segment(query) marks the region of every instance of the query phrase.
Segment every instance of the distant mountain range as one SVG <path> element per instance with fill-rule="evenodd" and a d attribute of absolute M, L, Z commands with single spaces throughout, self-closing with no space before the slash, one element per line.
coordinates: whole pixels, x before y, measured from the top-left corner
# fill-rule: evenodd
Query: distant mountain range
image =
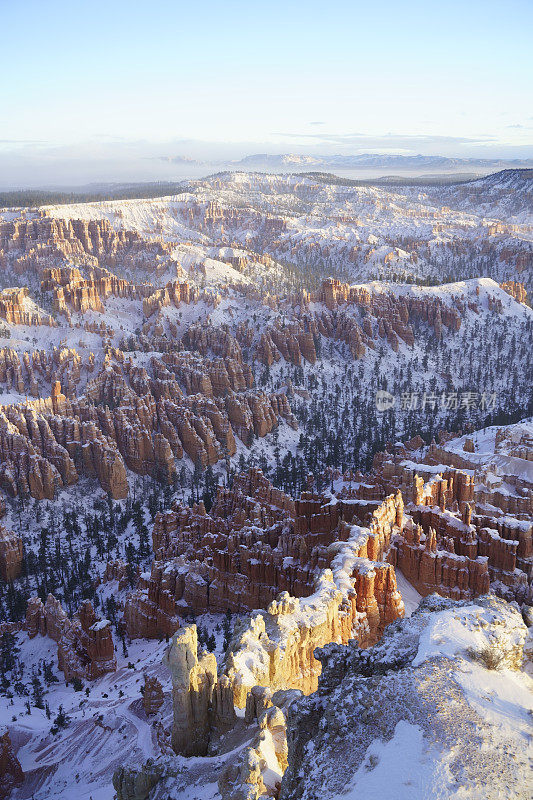
<path fill-rule="evenodd" d="M 238 166 L 246 168 L 263 166 L 273 168 L 279 168 L 309 166 L 325 168 L 351 169 L 364 167 L 406 169 L 435 168 L 440 169 L 445 168 L 454 169 L 465 167 L 484 167 L 488 168 L 519 167 L 533 167 L 533 160 L 521 160 L 458 158 L 451 158 L 443 156 L 428 156 L 420 154 L 411 156 L 392 154 L 381 154 L 366 153 L 354 155 L 310 156 L 295 154 L 253 154 L 233 163 Z"/>
<path fill-rule="evenodd" d="M 285 171 L 300 170 L 308 168 L 317 171 L 367 169 L 380 169 L 410 171 L 431 169 L 440 172 L 447 170 L 451 173 L 467 169 L 494 171 L 509 168 L 533 168 L 533 159 L 494 159 L 460 158 L 441 156 L 367 153 L 350 155 L 337 154 L 325 156 L 289 153 L 279 154 L 259 153 L 248 155 L 238 160 L 198 160 L 181 155 L 159 157 L 162 161 L 182 167 L 196 167 L 236 169 L 266 171 Z"/>

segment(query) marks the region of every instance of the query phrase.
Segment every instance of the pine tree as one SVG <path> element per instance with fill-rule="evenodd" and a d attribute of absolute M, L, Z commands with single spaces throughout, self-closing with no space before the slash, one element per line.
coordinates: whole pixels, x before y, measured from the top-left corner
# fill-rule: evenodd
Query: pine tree
<path fill-rule="evenodd" d="M 43 687 L 39 678 L 36 674 L 32 678 L 32 697 L 35 708 L 44 709 L 44 692 Z"/>

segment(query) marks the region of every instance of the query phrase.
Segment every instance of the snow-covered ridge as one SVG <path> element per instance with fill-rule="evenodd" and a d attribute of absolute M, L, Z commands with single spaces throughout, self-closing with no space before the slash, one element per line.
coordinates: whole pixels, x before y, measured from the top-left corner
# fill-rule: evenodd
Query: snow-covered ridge
<path fill-rule="evenodd" d="M 488 274 L 500 281 L 510 279 L 530 281 L 529 272 L 513 265 L 531 261 L 533 226 L 530 170 L 509 170 L 481 180 L 449 186 L 425 187 L 344 186 L 317 181 L 312 176 L 229 172 L 187 183 L 188 192 L 170 197 L 45 206 L 41 211 L 54 218 L 97 220 L 105 217 L 114 228 L 135 230 L 147 237 L 170 241 L 249 247 L 308 269 L 318 263 L 328 264 L 333 274 L 338 271 L 354 280 L 362 281 L 382 276 L 386 279 L 441 277 L 448 274 L 460 278 L 479 274 Z M 469 268 L 462 260 L 468 253 Z M 13 212 L 3 212 L 5 220 Z"/>
<path fill-rule="evenodd" d="M 367 652 L 330 645 L 320 655 L 324 670 L 317 694 L 290 707 L 288 728 L 289 766 L 282 782 L 281 800 L 325 796 L 333 799 L 386 798 L 393 796 L 402 800 L 480 800 L 525 800 L 530 797 L 533 784 L 530 768 L 531 748 L 531 715 L 533 708 L 533 680 L 521 669 L 527 630 L 517 609 L 492 597 L 479 598 L 475 603 L 459 603 L 432 596 L 425 599 L 409 619 L 390 625 L 380 643 Z"/>
<path fill-rule="evenodd" d="M 427 197 L 435 202 L 439 200 L 453 208 L 466 212 L 470 211 L 483 216 L 526 225 L 529 231 L 533 223 L 533 169 L 507 169 L 496 173 L 464 183 L 448 186 L 427 188 Z M 411 192 L 406 189 L 406 195 Z"/>

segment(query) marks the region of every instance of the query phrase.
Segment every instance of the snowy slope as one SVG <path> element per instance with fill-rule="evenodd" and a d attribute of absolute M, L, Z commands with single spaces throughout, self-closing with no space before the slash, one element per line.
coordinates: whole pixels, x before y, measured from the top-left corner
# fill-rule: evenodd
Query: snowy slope
<path fill-rule="evenodd" d="M 533 708 L 533 681 L 522 669 L 521 656 L 527 630 L 518 611 L 504 602 L 491 597 L 481 598 L 474 603 L 456 603 L 433 596 L 425 599 L 409 619 L 389 625 L 381 642 L 366 652 L 330 645 L 322 650 L 323 673 L 317 693 L 291 707 L 289 722 L 289 766 L 282 783 L 281 800 L 317 800 L 325 796 L 337 800 L 363 798 L 370 800 L 494 800 L 527 800 L 533 790 L 533 776 L 529 767 L 533 753 L 531 715 Z"/>
<path fill-rule="evenodd" d="M 463 257 L 476 266 L 478 275 L 487 274 L 501 280 L 518 277 L 511 264 L 499 263 L 500 255 L 510 247 L 518 253 L 532 253 L 531 170 L 509 170 L 481 180 L 449 187 L 408 188 L 402 187 L 349 187 L 315 181 L 312 177 L 242 173 L 226 173 L 207 179 L 189 182 L 189 192 L 177 196 L 152 200 L 133 200 L 45 207 L 46 214 L 60 218 L 108 219 L 114 227 L 137 230 L 145 236 L 165 239 L 230 245 L 237 242 L 271 254 L 279 259 L 312 266 L 323 263 L 330 269 L 359 280 L 368 280 L 381 274 L 388 279 L 396 273 L 414 278 L 436 277 L 461 273 L 458 277 L 475 277 Z M 231 219 L 205 227 L 203 215 L 211 202 L 224 210 L 237 209 Z M 265 220 L 269 215 L 284 219 L 285 230 L 270 234 L 265 231 Z M 502 231 L 494 231 L 494 222 L 506 223 Z"/>

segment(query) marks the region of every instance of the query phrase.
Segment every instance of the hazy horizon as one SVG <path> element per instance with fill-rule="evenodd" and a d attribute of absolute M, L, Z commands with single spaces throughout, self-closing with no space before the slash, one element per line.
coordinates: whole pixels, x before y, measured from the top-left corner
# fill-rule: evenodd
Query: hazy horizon
<path fill-rule="evenodd" d="M 497 1 L 463 3 L 453 0 L 441 9 L 413 0 L 401 7 L 389 0 L 378 6 L 335 0 L 326 8 L 317 2 L 285 4 L 275 0 L 265 10 L 241 2 L 215 3 L 210 0 L 197 7 L 167 0 L 135 4 L 97 0 L 89 8 L 58 0 L 44 4 L 31 0 L 24 4 L 3 5 L 4 30 L 25 34 L 6 37 L 0 57 L 7 79 L 0 88 L 3 112 L 0 128 L 0 185 L 3 189 L 51 185 L 77 185 L 97 181 L 180 180 L 188 171 L 162 159 L 180 157 L 227 163 L 258 152 L 320 155 L 378 153 L 514 160 L 533 158 L 532 71 L 528 40 L 533 21 L 533 6 L 524 0 L 510 0 L 503 16 Z"/>
<path fill-rule="evenodd" d="M 203 178 L 220 171 L 231 169 L 275 172 L 286 172 L 326 171 L 344 178 L 370 180 L 394 176 L 414 178 L 451 175 L 466 176 L 482 176 L 509 166 L 524 168 L 533 167 L 533 158 L 491 158 L 494 164 L 480 165 L 469 163 L 434 165 L 389 164 L 353 167 L 336 165 L 328 161 L 328 157 L 358 155 L 354 153 L 323 154 L 324 164 L 290 164 L 285 167 L 260 163 L 240 164 L 241 159 L 255 155 L 283 155 L 287 154 L 321 156 L 315 152 L 302 153 L 296 150 L 261 149 L 259 145 L 244 151 L 237 151 L 233 159 L 229 154 L 226 158 L 215 156 L 195 159 L 184 147 L 166 155 L 144 155 L 129 144 L 115 150 L 111 149 L 92 156 L 58 150 L 46 155 L 0 153 L 0 191 L 11 191 L 41 189 L 77 189 L 93 185 L 162 182 L 176 182 Z M 369 151 L 364 153 L 380 155 L 379 151 Z M 469 156 L 457 156 L 459 160 Z"/>

